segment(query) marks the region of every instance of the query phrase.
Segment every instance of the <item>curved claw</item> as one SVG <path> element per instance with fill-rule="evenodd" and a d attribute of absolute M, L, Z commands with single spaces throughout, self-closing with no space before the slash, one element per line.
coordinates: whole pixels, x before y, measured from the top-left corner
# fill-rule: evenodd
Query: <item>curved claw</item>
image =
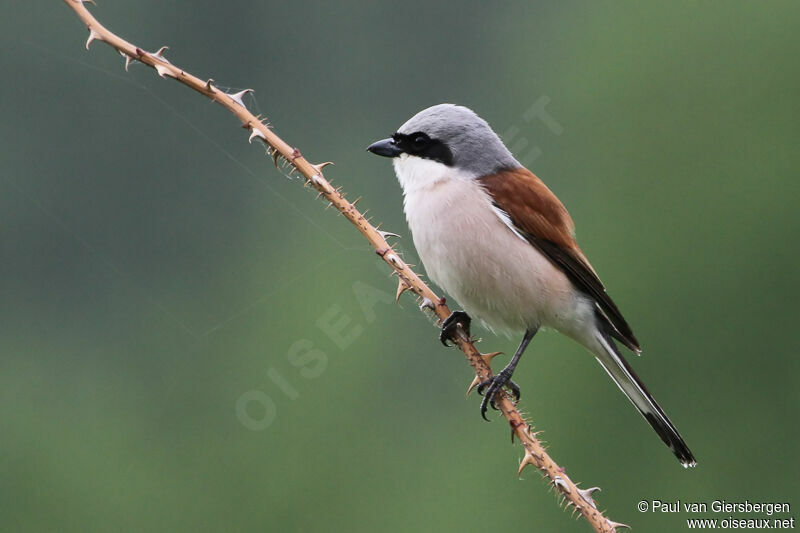
<path fill-rule="evenodd" d="M 482 418 L 486 421 L 490 421 L 486 416 L 488 398 L 484 397 L 483 401 L 481 403 L 480 409 Z"/>
<path fill-rule="evenodd" d="M 504 386 L 508 387 L 516 403 L 520 398 L 520 389 L 510 378 L 510 374 L 502 370 L 500 373 L 484 381 L 478 386 L 477 390 L 480 395 L 484 396 L 480 408 L 481 415 L 485 420 L 489 421 L 486 415 L 489 405 L 495 410 L 499 410 L 496 403 L 496 397 L 499 392 Z M 486 390 L 486 394 L 484 395 L 484 390 Z"/>
<path fill-rule="evenodd" d="M 510 390 L 514 398 L 514 401 L 517 402 L 519 401 L 521 394 L 520 389 L 514 382 L 509 379 L 509 380 L 506 384 L 506 385 Z"/>
<path fill-rule="evenodd" d="M 445 346 L 449 346 L 447 341 L 451 341 L 455 336 L 457 328 L 460 324 L 469 338 L 470 334 L 470 329 L 471 319 L 467 313 L 463 311 L 453 311 L 448 318 L 443 321 L 439 338 L 441 343 Z"/>

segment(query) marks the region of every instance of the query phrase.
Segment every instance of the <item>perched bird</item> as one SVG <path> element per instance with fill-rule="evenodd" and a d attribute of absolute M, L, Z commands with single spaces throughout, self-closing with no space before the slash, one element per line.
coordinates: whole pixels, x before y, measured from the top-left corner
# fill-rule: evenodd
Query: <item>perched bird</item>
<path fill-rule="evenodd" d="M 524 351 L 540 327 L 553 328 L 587 348 L 686 468 L 697 463 L 678 431 L 621 354 L 614 340 L 636 353 L 641 353 L 640 344 L 575 240 L 573 222 L 564 206 L 543 182 L 516 160 L 487 122 L 465 107 L 444 103 L 426 109 L 413 116 L 389 138 L 376 142 L 366 149 L 376 155 L 393 158 L 394 168 L 404 194 L 404 209 L 414 243 L 428 276 L 457 301 L 464 311 L 456 311 L 443 322 L 440 338 L 445 345 L 460 325 L 468 333 L 472 316 L 497 333 L 525 333 L 518 348 L 505 369 L 480 385 L 478 391 L 485 394 L 480 406 L 484 419 L 488 405 L 495 407 L 495 395 L 506 386 L 518 400 L 520 388 L 510 379 Z"/>

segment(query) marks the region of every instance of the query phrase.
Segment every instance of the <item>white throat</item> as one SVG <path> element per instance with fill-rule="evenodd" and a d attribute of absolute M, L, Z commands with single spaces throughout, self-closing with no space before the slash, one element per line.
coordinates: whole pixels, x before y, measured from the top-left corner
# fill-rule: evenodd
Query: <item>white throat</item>
<path fill-rule="evenodd" d="M 394 168 L 399 182 L 406 196 L 434 186 L 443 181 L 470 179 L 461 172 L 436 161 L 406 154 L 402 154 L 393 160 Z"/>

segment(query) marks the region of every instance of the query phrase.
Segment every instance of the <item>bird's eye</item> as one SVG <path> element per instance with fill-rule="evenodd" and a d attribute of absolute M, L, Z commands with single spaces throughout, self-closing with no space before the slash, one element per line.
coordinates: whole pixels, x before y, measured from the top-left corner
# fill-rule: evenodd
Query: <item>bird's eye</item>
<path fill-rule="evenodd" d="M 429 142 L 429 138 L 425 135 L 417 134 L 419 135 L 414 136 L 412 140 L 413 148 L 418 151 L 426 147 Z"/>

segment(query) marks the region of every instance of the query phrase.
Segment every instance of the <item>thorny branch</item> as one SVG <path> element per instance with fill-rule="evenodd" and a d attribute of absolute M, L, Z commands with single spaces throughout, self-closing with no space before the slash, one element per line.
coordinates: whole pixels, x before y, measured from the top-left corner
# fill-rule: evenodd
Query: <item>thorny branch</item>
<path fill-rule="evenodd" d="M 220 104 L 242 121 L 242 127 L 250 131 L 250 143 L 255 137 L 263 141 L 277 166 L 279 157 L 289 164 L 305 178 L 305 186 L 311 186 L 350 221 L 372 245 L 376 252 L 393 270 L 399 279 L 397 298 L 405 291 L 413 292 L 420 303 L 420 310 L 431 309 L 440 320 L 449 317 L 450 311 L 443 298 L 439 298 L 398 255 L 385 239 L 394 235 L 376 227 L 345 197 L 340 188 L 335 188 L 323 177 L 322 170 L 328 163 L 312 164 L 306 160 L 298 149 L 291 146 L 279 137 L 258 117 L 249 112 L 243 102 L 244 95 L 253 90 L 249 89 L 230 95 L 216 87 L 213 79 L 202 80 L 186 72 L 165 58 L 166 45 L 155 52 L 148 52 L 124 40 L 108 30 L 93 17 L 83 4 L 89 0 L 63 0 L 77 14 L 89 31 L 86 49 L 95 40 L 107 43 L 123 56 L 126 70 L 132 61 L 137 61 L 154 68 L 161 78 L 172 78 Z M 524 449 L 524 457 L 519 466 L 518 476 L 527 465 L 534 465 L 550 482 L 561 496 L 567 507 L 573 506 L 573 513 L 578 511 L 597 532 L 615 533 L 618 528 L 627 526 L 611 521 L 598 510 L 592 494 L 599 488 L 580 489 L 555 462 L 548 454 L 529 423 L 524 419 L 508 396 L 504 393 L 497 399 L 497 405 L 511 427 L 512 439 L 516 436 Z M 455 343 L 465 354 L 476 375 L 468 390 L 468 394 L 475 385 L 492 376 L 490 361 L 497 353 L 481 354 L 460 328 Z"/>

